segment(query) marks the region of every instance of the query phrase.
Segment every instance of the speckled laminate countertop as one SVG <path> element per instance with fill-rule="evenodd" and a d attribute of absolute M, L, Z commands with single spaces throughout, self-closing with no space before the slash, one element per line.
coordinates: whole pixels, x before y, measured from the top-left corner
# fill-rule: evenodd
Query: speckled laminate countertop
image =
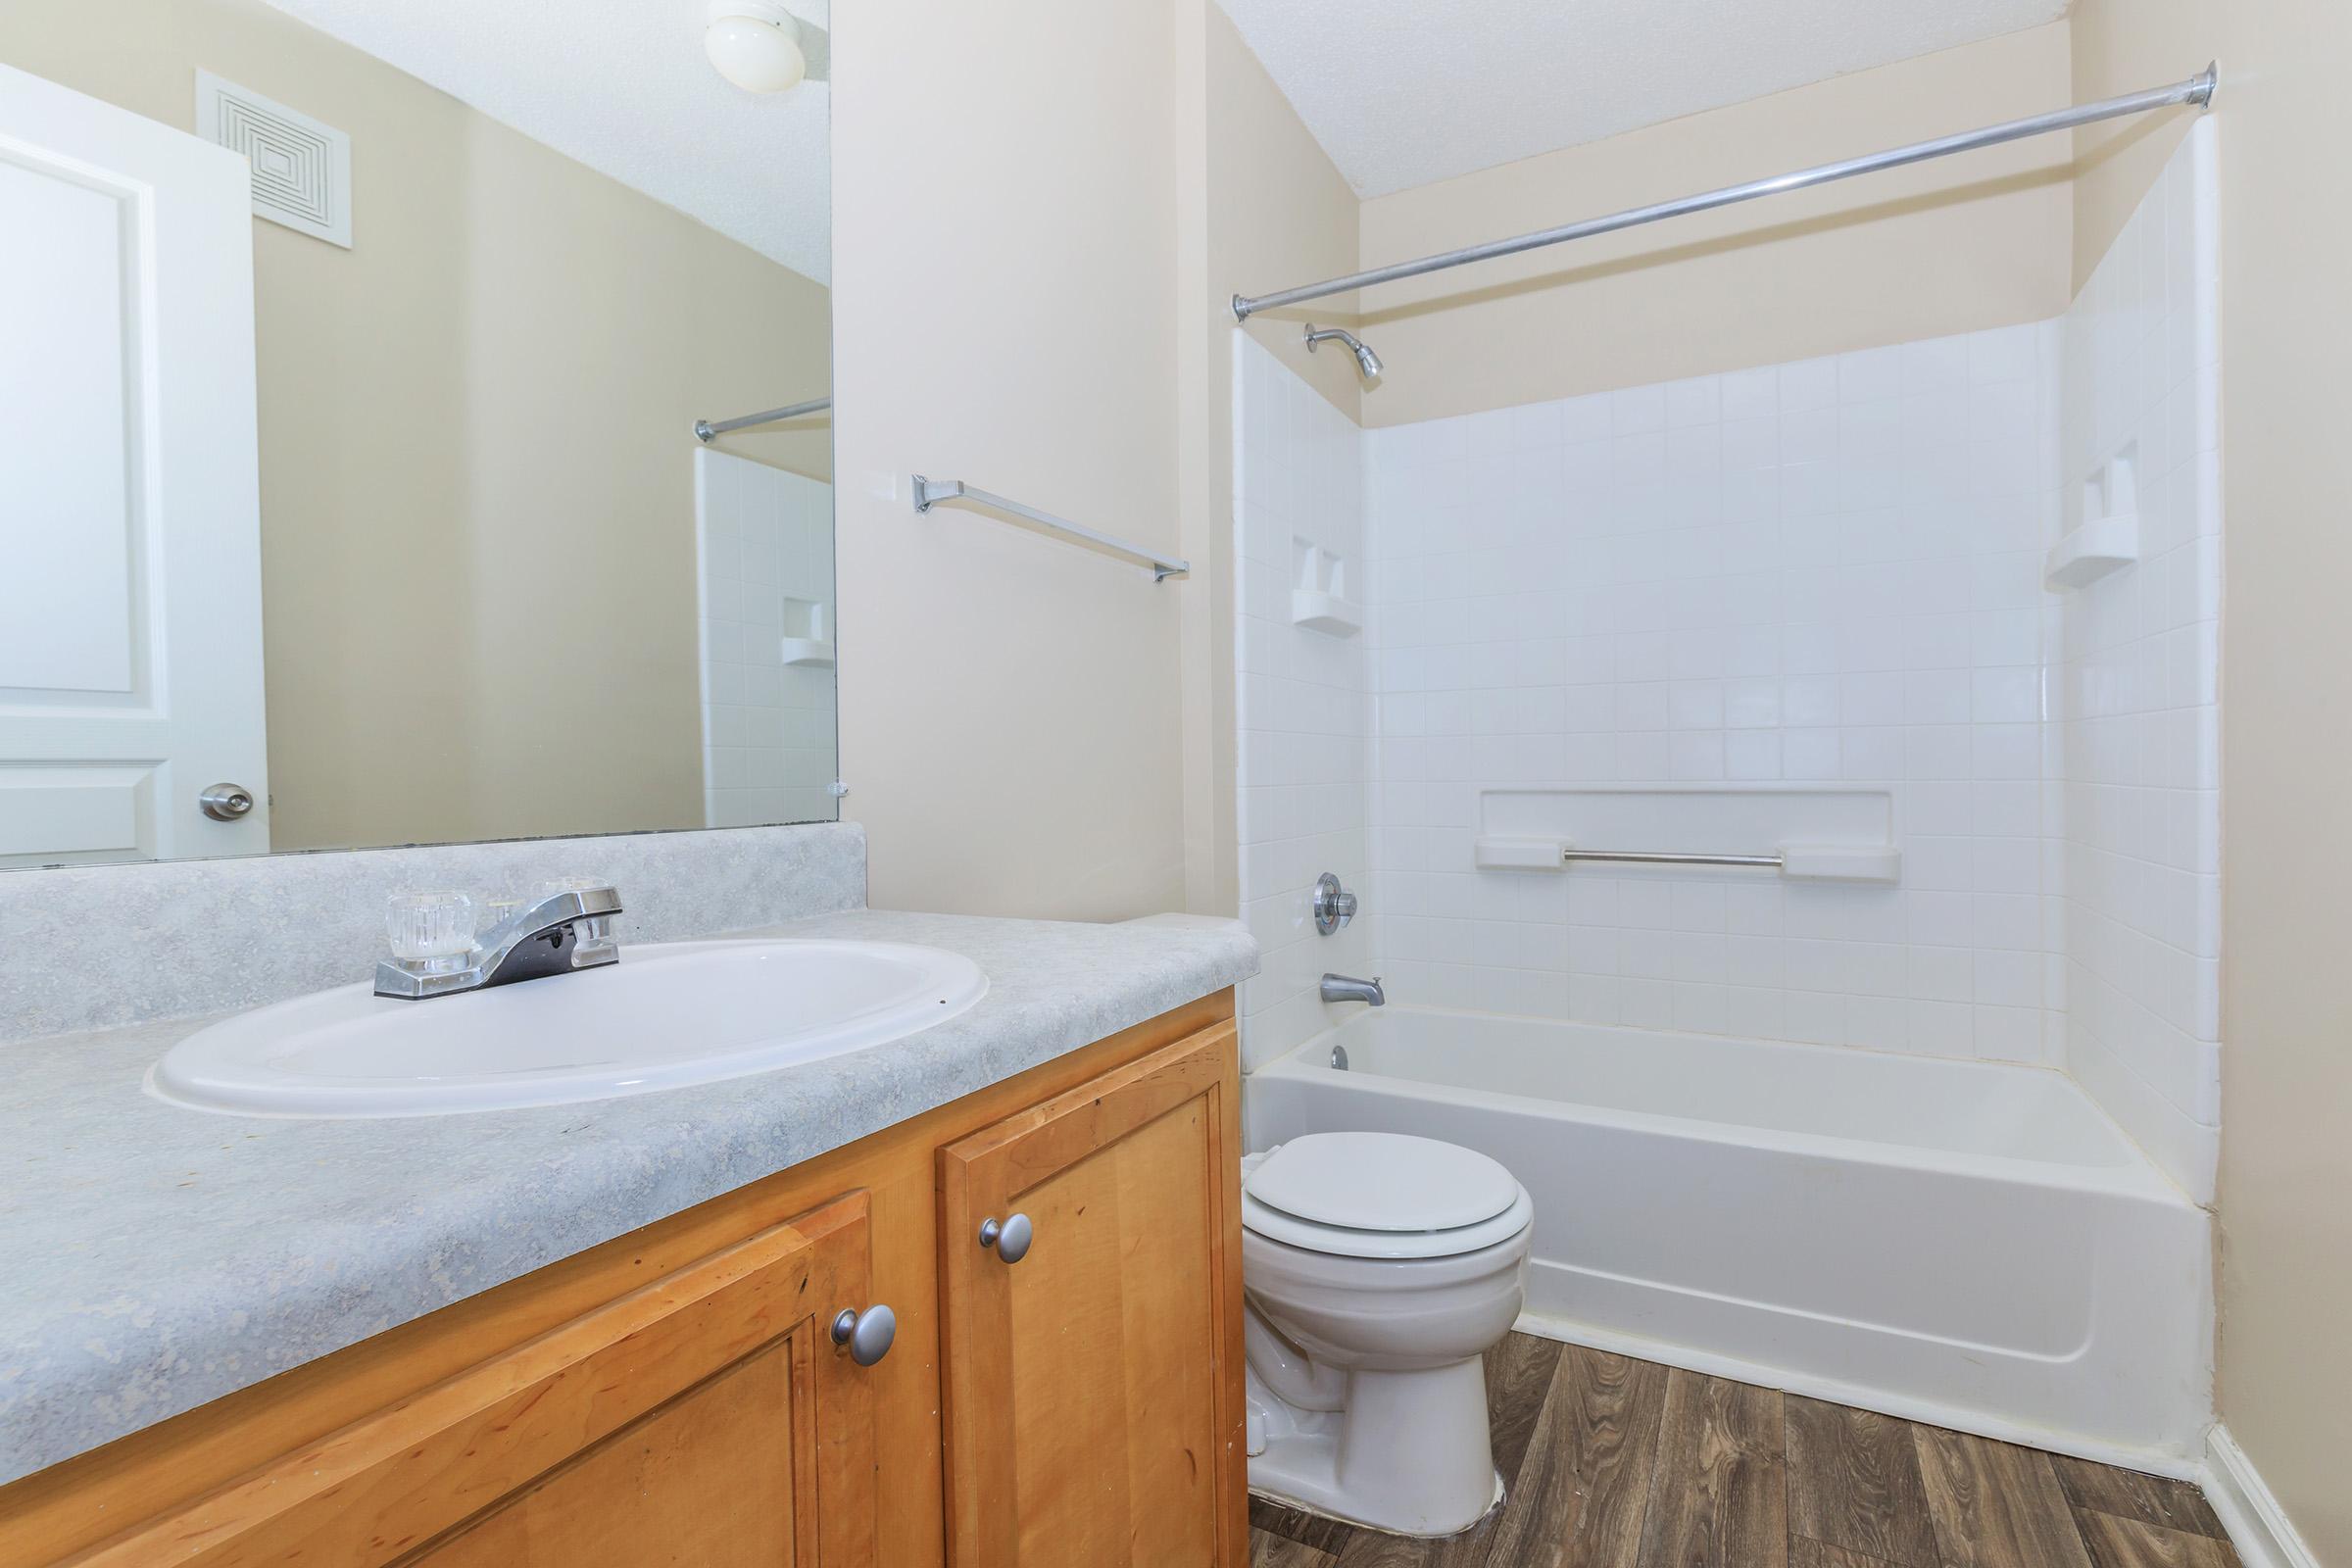
<path fill-rule="evenodd" d="M 146 1067 L 209 1017 L 54 1037 L 0 1048 L 0 1482 L 14 1479 L 371 1336 L 968 1094 L 1254 974 L 1257 949 L 1239 923 L 1086 924 L 851 910 L 741 934 L 856 938 L 933 945 L 967 955 L 990 976 L 990 993 L 970 1010 L 921 1034 L 841 1057 L 691 1089 L 540 1109 L 380 1120 L 261 1120 L 189 1111 L 153 1101 L 139 1087 Z"/>

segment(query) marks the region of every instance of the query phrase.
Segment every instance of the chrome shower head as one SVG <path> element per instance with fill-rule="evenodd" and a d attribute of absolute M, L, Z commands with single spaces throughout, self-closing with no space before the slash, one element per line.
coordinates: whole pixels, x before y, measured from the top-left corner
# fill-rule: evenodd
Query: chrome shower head
<path fill-rule="evenodd" d="M 1342 341 L 1354 355 L 1364 386 L 1368 389 L 1378 388 L 1384 373 L 1384 364 L 1371 348 L 1351 333 L 1343 329 L 1317 329 L 1309 322 L 1306 327 L 1305 340 L 1308 351 L 1313 353 L 1320 342 L 1331 339 Z"/>

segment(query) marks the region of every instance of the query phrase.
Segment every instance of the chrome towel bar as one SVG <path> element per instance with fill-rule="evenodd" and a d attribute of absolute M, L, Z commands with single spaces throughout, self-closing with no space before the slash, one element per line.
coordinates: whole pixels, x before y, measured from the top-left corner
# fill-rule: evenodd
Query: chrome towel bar
<path fill-rule="evenodd" d="M 715 422 L 699 418 L 692 428 L 699 441 L 708 444 L 718 436 L 740 429 L 796 418 L 832 410 L 833 399 L 828 396 Z"/>
<path fill-rule="evenodd" d="M 917 514 L 927 514 L 938 502 L 963 499 L 1022 518 L 1047 530 L 1080 542 L 1153 570 L 1155 582 L 1190 573 L 1188 561 L 1164 558 L 1139 546 L 957 480 L 935 480 L 917 473 L 912 476 L 913 508 Z"/>

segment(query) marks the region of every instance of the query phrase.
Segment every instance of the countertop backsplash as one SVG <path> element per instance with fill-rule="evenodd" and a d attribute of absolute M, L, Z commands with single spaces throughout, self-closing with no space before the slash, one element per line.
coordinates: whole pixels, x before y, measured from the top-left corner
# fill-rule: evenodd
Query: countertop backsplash
<path fill-rule="evenodd" d="M 860 826 L 824 823 L 0 872 L 0 1043 L 247 1007 L 368 978 L 384 951 L 385 897 L 396 891 L 452 888 L 482 896 L 519 894 L 541 879 L 593 874 L 616 885 L 625 906 L 619 932 L 626 941 L 682 940 L 864 907 L 866 840 Z"/>

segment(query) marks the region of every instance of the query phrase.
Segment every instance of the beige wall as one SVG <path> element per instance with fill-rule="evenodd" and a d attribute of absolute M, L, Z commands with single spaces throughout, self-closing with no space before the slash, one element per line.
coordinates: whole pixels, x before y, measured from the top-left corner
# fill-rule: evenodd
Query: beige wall
<path fill-rule="evenodd" d="M 1391 368 L 1385 385 L 1362 402 L 1365 423 L 1383 425 L 2049 318 L 2070 300 L 2070 219 L 2064 139 L 2043 138 L 1366 291 L 1363 330 Z M 2057 107 L 2069 100 L 2069 31 L 2062 23 L 1843 77 L 1363 203 L 1361 265 L 1371 267 L 1726 185 Z M 1311 280 L 1288 274 L 1260 278 L 1252 293 Z"/>
<path fill-rule="evenodd" d="M 1201 581 L 1154 584 L 1148 572 L 957 505 L 918 517 L 907 500 L 910 472 L 958 478 L 1163 551 L 1178 548 L 1178 36 L 1171 0 L 1051 0 L 1010 8 L 949 0 L 870 0 L 834 16 L 838 539 L 845 814 L 867 825 L 874 906 L 1102 918 L 1180 906 L 1184 892 L 1179 616 Z"/>
<path fill-rule="evenodd" d="M 2352 660 L 2346 657 L 2345 584 L 2352 581 L 2352 460 L 2342 434 L 2352 422 L 2352 207 L 2341 199 L 2341 169 L 2352 149 L 2341 77 L 2352 62 L 2352 9 L 2333 0 L 2077 0 L 2076 92 L 2088 99 L 2180 79 L 2218 56 L 2223 248 L 2223 425 L 2225 536 L 2222 1262 L 2219 1405 L 2224 1420 L 2323 1562 L 2351 1564 L 2352 1345 L 2342 1330 L 2352 1288 L 2352 998 L 2341 979 L 2352 842 L 2345 834 L 2341 777 L 2352 757 Z M 2078 257 L 2095 261 L 2180 138 L 2179 115 L 2084 134 L 2076 209 Z"/>
<path fill-rule="evenodd" d="M 2073 35 L 2073 89 L 2077 102 L 2115 95 L 2187 77 L 2207 61 L 2221 9 L 2210 0 L 2078 0 L 2070 22 Z M 2074 283 L 2080 288 L 2102 258 L 2181 141 L 2192 117 L 2184 111 L 2126 119 L 2081 129 L 2073 134 L 2076 173 L 2073 185 Z M 2235 69 L 2224 75 L 2233 88 L 2239 83 Z"/>
<path fill-rule="evenodd" d="M 942 0 L 881 0 L 841 14 L 835 139 L 837 328 L 842 369 L 838 500 L 846 814 L 869 828 L 870 897 L 875 906 L 1107 918 L 1181 907 L 1231 913 L 1236 906 L 1233 815 L 1231 317 L 1225 299 L 1278 271 L 1347 271 L 1356 255 L 1356 201 L 1218 8 L 1204 0 L 1103 6 L 1066 0 L 1006 12 Z M 972 482 L 1194 561 L 1191 579 L 1154 586 L 1143 573 L 967 509 L 912 514 L 906 483 L 914 469 Z M 1352 414 L 1356 387 L 1345 363 L 1289 346 L 1298 325 L 1269 318 L 1252 328 Z"/>
<path fill-rule="evenodd" d="M 1204 9 L 1209 207 L 1207 329 L 1223 366 L 1230 367 L 1233 342 L 1232 297 L 1299 280 L 1347 273 L 1357 267 L 1360 203 L 1219 5 L 1207 4 Z M 1303 345 L 1303 323 L 1331 324 L 1351 319 L 1354 297 L 1347 294 L 1290 310 L 1254 316 L 1245 329 L 1344 412 L 1358 417 L 1362 399 L 1352 357 L 1327 349 L 1309 354 Z M 1231 416 L 1230 384 L 1219 379 L 1219 408 Z M 1230 469 L 1230 442 L 1222 457 Z"/>
<path fill-rule="evenodd" d="M 187 129 L 193 126 L 193 70 L 200 65 L 353 134 L 356 247 L 348 252 L 269 222 L 255 222 L 267 668 L 273 843 L 292 848 L 700 825 L 702 813 L 690 419 L 767 407 L 821 392 L 830 378 L 824 288 L 254 0 L 12 0 L 0 10 L 0 60 Z M 804 431 L 729 438 L 742 455 L 825 477 L 829 443 L 821 422 Z"/>

